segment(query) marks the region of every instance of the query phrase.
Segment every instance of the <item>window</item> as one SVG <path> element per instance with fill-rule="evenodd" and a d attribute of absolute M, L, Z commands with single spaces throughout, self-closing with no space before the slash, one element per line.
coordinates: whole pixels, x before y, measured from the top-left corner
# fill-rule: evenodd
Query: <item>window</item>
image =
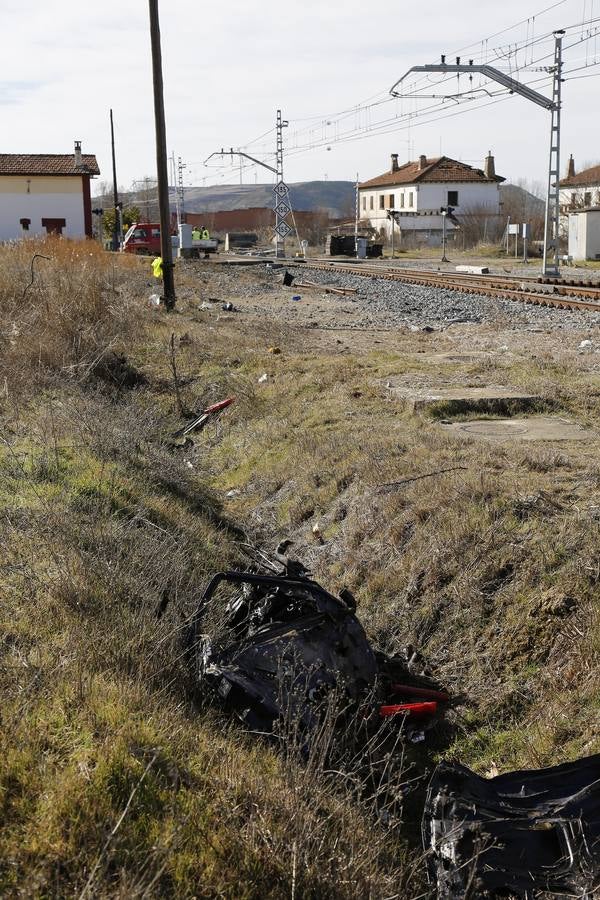
<path fill-rule="evenodd" d="M 371 195 L 369 199 L 370 200 L 369 205 L 370 210 L 373 210 L 374 208 L 374 199 L 372 195 Z"/>
<path fill-rule="evenodd" d="M 389 198 L 389 205 L 391 209 L 395 209 L 395 195 L 390 193 Z"/>
<path fill-rule="evenodd" d="M 408 193 L 408 207 L 412 207 L 413 205 L 413 193 L 412 191 Z"/>
<path fill-rule="evenodd" d="M 458 191 L 447 191 L 447 205 L 450 206 L 454 206 L 454 207 L 458 206 Z"/>
<path fill-rule="evenodd" d="M 405 204 L 405 196 L 403 192 L 400 196 L 400 207 L 403 208 L 404 208 Z"/>
<path fill-rule="evenodd" d="M 577 196 L 576 192 L 572 192 L 571 195 L 571 206 L 574 207 L 576 206 L 577 200 Z"/>
<path fill-rule="evenodd" d="M 158 228 L 152 228 L 151 231 L 151 237 L 154 238 L 160 238 L 160 229 Z"/>
<path fill-rule="evenodd" d="M 584 206 L 587 206 L 586 207 L 591 205 L 591 192 L 585 192 L 584 195 Z"/>
<path fill-rule="evenodd" d="M 21 218 L 20 221 L 21 226 L 23 231 L 28 231 L 31 223 L 31 220 L 28 218 Z"/>
<path fill-rule="evenodd" d="M 379 199 L 379 208 L 380 210 L 384 210 L 385 206 L 385 196 L 380 194 Z"/>
<path fill-rule="evenodd" d="M 363 196 L 362 199 L 362 207 L 363 211 L 366 211 L 366 196 Z"/>

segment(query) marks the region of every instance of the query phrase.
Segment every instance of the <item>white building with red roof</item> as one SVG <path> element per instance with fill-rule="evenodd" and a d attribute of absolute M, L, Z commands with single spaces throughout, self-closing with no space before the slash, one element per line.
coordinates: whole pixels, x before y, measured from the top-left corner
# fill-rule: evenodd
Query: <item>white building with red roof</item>
<path fill-rule="evenodd" d="M 461 215 L 498 217 L 500 213 L 500 185 L 505 179 L 495 173 L 494 158 L 490 152 L 485 160 L 483 168 L 479 169 L 444 156 L 431 158 L 421 155 L 418 160 L 398 165 L 398 154 L 391 154 L 391 166 L 388 172 L 359 184 L 359 214 L 361 221 L 390 236 L 393 219 L 388 213 L 394 211 L 397 225 L 403 232 L 411 232 L 423 242 L 437 243 L 442 229 L 442 209 L 452 207 L 454 215 L 459 223 Z M 455 227 L 449 219 L 447 224 L 449 232 Z"/>
<path fill-rule="evenodd" d="M 29 236 L 42 236 L 48 234 L 59 234 L 74 238 L 92 237 L 91 178 L 100 174 L 96 156 L 88 154 L 81 154 L 81 143 L 76 141 L 74 154 L 0 154 L 0 241 L 14 240 Z"/>
<path fill-rule="evenodd" d="M 559 181 L 561 212 L 565 216 L 571 211 L 600 206 L 600 165 L 596 165 L 576 173 L 574 157 L 571 155 L 568 163 L 567 176 Z"/>

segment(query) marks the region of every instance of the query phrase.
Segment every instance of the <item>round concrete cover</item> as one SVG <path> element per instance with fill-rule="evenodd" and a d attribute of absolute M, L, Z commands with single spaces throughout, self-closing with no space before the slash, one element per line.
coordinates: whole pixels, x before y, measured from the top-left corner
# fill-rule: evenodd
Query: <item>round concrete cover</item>
<path fill-rule="evenodd" d="M 512 439 L 521 440 L 547 441 L 558 440 L 598 440 L 598 435 L 594 430 L 580 426 L 576 423 L 557 417 L 533 416 L 510 419 L 476 419 L 467 421 L 448 423 L 443 426 L 448 431 L 485 440 L 499 441 Z"/>
<path fill-rule="evenodd" d="M 526 424 L 503 420 L 497 421 L 483 420 L 481 421 L 471 422 L 460 425 L 459 430 L 473 434 L 492 437 L 493 436 L 505 436 L 509 437 L 518 434 L 525 434 L 528 430 Z"/>

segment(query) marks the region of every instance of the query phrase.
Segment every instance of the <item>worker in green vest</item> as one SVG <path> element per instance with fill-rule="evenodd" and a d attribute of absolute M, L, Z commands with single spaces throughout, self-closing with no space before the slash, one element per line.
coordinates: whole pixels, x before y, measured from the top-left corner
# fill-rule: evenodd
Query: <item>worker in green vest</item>
<path fill-rule="evenodd" d="M 210 239 L 210 235 L 208 229 L 204 227 L 202 231 L 202 240 L 208 240 Z"/>
<path fill-rule="evenodd" d="M 202 234 L 198 226 L 194 226 L 192 230 L 192 240 L 196 241 L 201 239 Z"/>

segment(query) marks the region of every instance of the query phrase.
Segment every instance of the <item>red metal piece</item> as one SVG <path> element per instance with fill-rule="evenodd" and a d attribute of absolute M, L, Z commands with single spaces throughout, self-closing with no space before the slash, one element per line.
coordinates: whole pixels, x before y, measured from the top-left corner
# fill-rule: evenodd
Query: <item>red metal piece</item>
<path fill-rule="evenodd" d="M 435 715 L 437 711 L 437 703 L 433 701 L 427 702 L 396 704 L 384 705 L 380 706 L 379 713 L 380 717 L 384 718 L 399 715 L 411 717 L 427 717 Z"/>
<path fill-rule="evenodd" d="M 208 407 L 204 410 L 204 414 L 210 414 L 221 410 L 225 408 L 233 403 L 236 397 L 230 397 L 226 399 L 218 402 Z"/>

